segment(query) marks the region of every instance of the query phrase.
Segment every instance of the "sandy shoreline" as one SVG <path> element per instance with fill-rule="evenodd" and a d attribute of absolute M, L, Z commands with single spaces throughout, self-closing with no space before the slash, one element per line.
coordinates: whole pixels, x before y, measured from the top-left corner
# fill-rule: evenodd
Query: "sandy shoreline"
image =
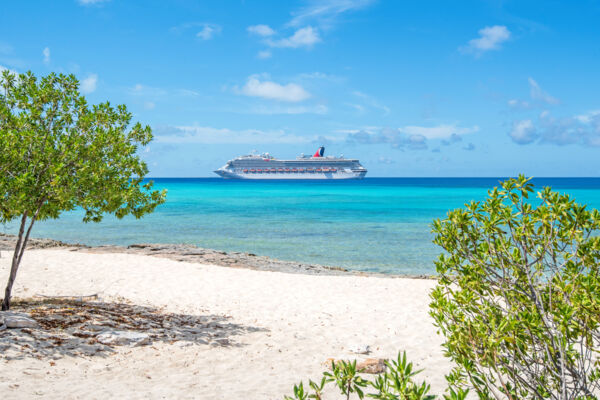
<path fill-rule="evenodd" d="M 306 263 L 276 259 L 271 257 L 241 252 L 229 252 L 198 247 L 194 245 L 185 244 L 153 243 L 132 244 L 126 247 L 114 245 L 92 246 L 79 243 L 67 243 L 56 240 L 32 238 L 28 243 L 28 249 L 37 249 L 60 248 L 81 252 L 98 253 L 122 253 L 155 256 L 174 260 L 236 268 L 244 268 L 257 270 L 320 275 L 346 275 L 375 276 L 391 278 L 400 277 L 404 278 L 435 279 L 433 275 L 419 274 L 389 274 L 352 270 L 341 267 Z M 0 233 L 0 251 L 11 251 L 14 247 L 17 236 Z"/>
<path fill-rule="evenodd" d="M 216 316 L 239 328 L 227 332 L 225 345 L 206 344 L 201 342 L 163 341 L 140 347 L 121 347 L 111 356 L 65 356 L 55 359 L 24 356 L 19 359 L 0 358 L 0 390 L 8 398 L 114 398 L 281 399 L 298 380 L 319 377 L 326 358 L 367 358 L 350 352 L 350 348 L 368 344 L 373 351 L 368 357 L 394 358 L 399 350 L 406 350 L 409 358 L 425 370 L 422 376 L 432 384 L 432 391 L 439 393 L 444 387 L 444 375 L 451 369 L 440 348 L 442 340 L 436 333 L 428 313 L 429 293 L 436 281 L 425 279 L 390 279 L 372 276 L 295 274 L 239 268 L 229 268 L 137 254 L 111 253 L 93 253 L 57 248 L 26 251 L 14 292 L 15 297 L 30 297 L 36 295 L 85 295 L 96 293 L 106 302 L 126 302 L 190 316 Z M 0 262 L 0 283 L 4 284 L 8 274 L 10 252 L 2 251 Z"/>

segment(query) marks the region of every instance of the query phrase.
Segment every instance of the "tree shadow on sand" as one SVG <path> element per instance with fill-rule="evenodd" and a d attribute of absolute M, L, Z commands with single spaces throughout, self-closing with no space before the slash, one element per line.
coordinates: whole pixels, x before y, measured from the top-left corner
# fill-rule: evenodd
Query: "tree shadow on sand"
<path fill-rule="evenodd" d="M 246 326 L 230 322 L 230 316 L 214 315 L 195 315 L 168 313 L 158 308 L 120 303 L 110 303 L 98 301 L 82 301 L 70 299 L 25 299 L 13 301 L 11 311 L 28 313 L 40 325 L 36 328 L 7 329 L 0 332 L 0 359 L 12 360 L 32 357 L 40 359 L 56 359 L 67 356 L 92 356 L 107 357 L 123 344 L 107 344 L 98 339 L 98 335 L 111 331 L 140 333 L 148 336 L 142 343 L 147 346 L 158 341 L 183 346 L 201 345 L 218 346 L 244 346 L 234 338 L 245 334 L 267 330 L 263 328 Z"/>

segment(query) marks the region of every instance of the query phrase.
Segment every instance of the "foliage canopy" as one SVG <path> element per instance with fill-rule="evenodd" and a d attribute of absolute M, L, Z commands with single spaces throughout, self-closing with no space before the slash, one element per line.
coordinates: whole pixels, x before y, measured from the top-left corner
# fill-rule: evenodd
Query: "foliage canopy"
<path fill-rule="evenodd" d="M 83 220 L 97 222 L 107 213 L 114 213 L 119 219 L 129 214 L 139 218 L 165 201 L 166 192 L 152 190 L 153 182 L 143 182 L 148 168 L 137 154 L 140 147 L 148 144 L 152 138 L 150 127 L 135 123 L 130 127 L 132 116 L 124 105 L 112 106 L 107 102 L 90 106 L 78 90 L 79 83 L 73 75 L 52 74 L 38 79 L 30 72 L 18 75 L 4 71 L 0 79 L 0 223 L 21 218 L 19 236 L 15 250 L 9 283 L 3 303 L 3 309 L 9 308 L 10 290 L 34 221 L 58 217 L 62 212 L 81 207 L 85 212 Z"/>
<path fill-rule="evenodd" d="M 489 198 L 482 202 L 472 202 L 464 208 L 449 212 L 446 219 L 434 221 L 435 242 L 445 250 L 436 263 L 440 281 L 432 294 L 431 314 L 446 339 L 444 346 L 447 354 L 458 366 L 450 376 L 451 384 L 459 388 L 469 382 L 481 398 L 538 399 L 581 399 L 596 398 L 600 381 L 598 355 L 600 340 L 600 239 L 597 235 L 600 224 L 600 213 L 578 204 L 568 196 L 545 188 L 539 192 L 537 200 L 528 199 L 534 188 L 529 179 L 521 176 L 517 179 L 509 179 L 489 192 Z"/>

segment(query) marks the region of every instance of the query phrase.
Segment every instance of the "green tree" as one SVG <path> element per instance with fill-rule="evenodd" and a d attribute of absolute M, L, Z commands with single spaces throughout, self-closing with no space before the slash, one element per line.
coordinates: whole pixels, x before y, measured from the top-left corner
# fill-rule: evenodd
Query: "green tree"
<path fill-rule="evenodd" d="M 470 383 L 481 399 L 595 399 L 599 389 L 600 299 L 599 261 L 600 257 L 600 213 L 578 204 L 567 195 L 557 193 L 546 187 L 538 193 L 538 199 L 528 199 L 534 187 L 526 177 L 506 181 L 489 192 L 488 200 L 467 204 L 465 208 L 449 212 L 446 219 L 434 221 L 435 242 L 445 250 L 436 263 L 439 281 L 432 295 L 431 314 L 444 337 L 446 354 L 458 365 L 448 377 L 454 388 L 464 387 Z"/>
<path fill-rule="evenodd" d="M 85 211 L 83 222 L 99 222 L 105 213 L 111 213 L 121 218 L 129 214 L 139 218 L 165 201 L 166 191 L 152 191 L 152 182 L 143 183 L 147 167 L 137 154 L 139 147 L 147 145 L 152 139 L 150 127 L 136 123 L 129 127 L 132 117 L 123 104 L 113 108 L 108 102 L 90 106 L 78 90 L 79 83 L 73 75 L 52 74 L 38 79 L 31 73 L 16 75 L 4 70 L 0 79 L 0 223 L 20 218 L 19 230 L 12 261 L 10 273 L 2 304 L 2 310 L 9 310 L 12 287 L 33 226 L 36 221 L 58 218 L 62 212 L 79 207 Z"/>

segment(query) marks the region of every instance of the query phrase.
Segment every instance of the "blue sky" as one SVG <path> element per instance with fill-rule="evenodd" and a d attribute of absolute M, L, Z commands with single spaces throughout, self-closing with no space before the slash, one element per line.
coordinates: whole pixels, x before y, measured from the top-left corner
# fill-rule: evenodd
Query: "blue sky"
<path fill-rule="evenodd" d="M 359 158 L 371 176 L 504 176 L 522 173 L 535 176 L 599 176 L 600 165 L 600 1 L 394 1 L 390 0 L 208 1 L 128 1 L 119 0 L 3 1 L 0 7 L 0 68 L 43 75 L 53 71 L 76 74 L 90 102 L 125 103 L 138 121 L 152 126 L 156 140 L 142 153 L 152 176 L 208 176 L 230 158 L 258 149 L 284 159 L 311 152 L 323 143 L 328 154 Z"/>

